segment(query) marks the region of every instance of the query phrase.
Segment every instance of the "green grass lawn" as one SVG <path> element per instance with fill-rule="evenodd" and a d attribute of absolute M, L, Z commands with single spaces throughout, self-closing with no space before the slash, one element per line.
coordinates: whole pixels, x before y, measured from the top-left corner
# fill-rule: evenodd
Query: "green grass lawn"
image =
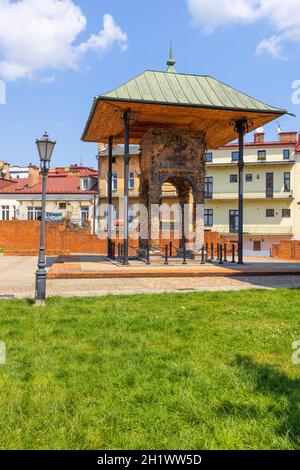
<path fill-rule="evenodd" d="M 7 344 L 7 364 L 0 367 L 0 449 L 300 449 L 300 367 L 292 364 L 292 342 L 300 338 L 300 291 L 295 290 L 202 293 L 72 299 L 52 298 L 44 308 L 32 308 L 30 301 L 0 300 L 0 339 Z"/>

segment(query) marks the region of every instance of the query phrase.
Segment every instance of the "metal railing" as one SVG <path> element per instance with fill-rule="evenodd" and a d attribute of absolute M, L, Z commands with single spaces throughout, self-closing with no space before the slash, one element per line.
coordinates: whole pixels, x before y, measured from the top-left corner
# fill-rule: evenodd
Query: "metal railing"
<path fill-rule="evenodd" d="M 205 199 L 238 199 L 238 191 L 229 190 L 231 191 L 226 191 L 209 193 L 205 193 Z M 266 199 L 266 191 L 244 191 L 244 199 Z M 273 196 L 269 199 L 292 199 L 294 196 L 292 191 L 287 191 L 281 190 L 283 191 L 273 191 Z"/>
<path fill-rule="evenodd" d="M 292 235 L 292 227 L 284 227 L 276 226 L 272 227 L 264 225 L 244 225 L 244 234 L 257 235 Z M 229 225 L 214 225 L 211 230 L 218 232 L 222 234 L 234 234 L 237 232 L 229 230 Z"/>

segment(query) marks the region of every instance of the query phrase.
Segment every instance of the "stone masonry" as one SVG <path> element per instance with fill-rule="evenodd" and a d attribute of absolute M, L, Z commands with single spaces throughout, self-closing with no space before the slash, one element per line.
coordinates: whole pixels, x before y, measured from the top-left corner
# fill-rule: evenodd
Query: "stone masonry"
<path fill-rule="evenodd" d="M 140 161 L 141 172 L 140 181 L 140 200 L 148 209 L 148 227 L 150 243 L 150 248 L 152 255 L 161 253 L 159 240 L 157 236 L 159 232 L 159 213 L 151 211 L 152 205 L 161 205 L 162 187 L 164 183 L 171 183 L 176 189 L 182 209 L 190 201 L 190 193 L 192 193 L 194 202 L 193 223 L 195 233 L 194 244 L 194 252 L 199 253 L 204 241 L 204 197 L 205 163 L 204 157 L 206 148 L 205 137 L 202 132 L 196 133 L 186 128 L 176 127 L 151 127 L 143 137 L 140 144 L 141 148 Z M 141 249 L 145 244 L 145 240 L 141 240 Z"/>

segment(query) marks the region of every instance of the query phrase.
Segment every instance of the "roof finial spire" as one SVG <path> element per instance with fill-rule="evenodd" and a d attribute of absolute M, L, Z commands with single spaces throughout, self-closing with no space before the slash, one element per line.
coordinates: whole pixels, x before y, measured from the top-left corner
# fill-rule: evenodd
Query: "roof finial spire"
<path fill-rule="evenodd" d="M 176 73 L 176 70 L 174 66 L 176 63 L 175 59 L 174 61 L 173 46 L 171 41 L 170 47 L 170 51 L 169 58 L 167 62 L 168 68 L 167 67 L 167 72 L 174 73 Z"/>

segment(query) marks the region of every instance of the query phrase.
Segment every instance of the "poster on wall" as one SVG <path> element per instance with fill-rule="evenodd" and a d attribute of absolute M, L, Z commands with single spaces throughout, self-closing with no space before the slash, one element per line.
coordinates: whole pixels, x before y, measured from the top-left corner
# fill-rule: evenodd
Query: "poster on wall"
<path fill-rule="evenodd" d="M 46 212 L 45 215 L 47 221 L 60 222 L 62 221 L 62 213 L 56 213 Z"/>

